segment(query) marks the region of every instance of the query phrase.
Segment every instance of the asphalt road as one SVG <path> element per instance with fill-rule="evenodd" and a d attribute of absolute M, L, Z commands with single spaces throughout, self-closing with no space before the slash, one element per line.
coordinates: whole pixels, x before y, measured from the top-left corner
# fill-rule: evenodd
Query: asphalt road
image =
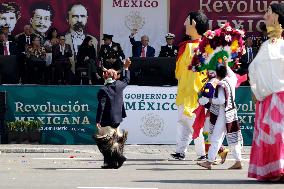
<path fill-rule="evenodd" d="M 245 188 L 245 189 L 254 188 L 284 188 L 284 183 L 266 183 L 260 182 L 247 178 L 247 171 L 249 154 L 245 151 L 243 156 L 244 160 L 243 162 L 244 168 L 241 170 L 227 170 L 228 167 L 234 163 L 230 155 L 224 165 L 218 165 L 214 166 L 213 170 L 206 170 L 196 165 L 195 156 L 193 153 L 188 153 L 186 161 L 181 161 L 171 160 L 168 155 L 169 148 L 163 147 L 151 147 L 143 146 L 146 150 L 139 150 L 139 146 L 135 147 L 128 147 L 127 154 L 128 160 L 122 168 L 117 170 L 108 170 L 100 169 L 102 162 L 102 158 L 98 151 L 88 151 L 77 153 L 1 153 L 0 156 L 0 189 L 33 189 L 35 188 L 48 189 L 111 189 L 114 187 L 117 189 L 134 189 L 143 188 L 148 189 L 152 188 L 165 189 L 192 189 L 196 188 L 201 189 L 211 189 L 215 188 L 222 189 Z"/>

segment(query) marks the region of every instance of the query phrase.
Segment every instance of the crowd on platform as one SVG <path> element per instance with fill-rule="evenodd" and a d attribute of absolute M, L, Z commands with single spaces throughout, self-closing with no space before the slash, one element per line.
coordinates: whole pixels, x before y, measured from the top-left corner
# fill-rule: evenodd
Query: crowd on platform
<path fill-rule="evenodd" d="M 24 84 L 99 84 L 101 77 L 101 69 L 110 69 L 121 70 L 123 61 L 125 56 L 120 44 L 112 41 L 113 35 L 105 34 L 103 36 L 103 40 L 104 42 L 98 50 L 94 45 L 93 38 L 90 36 L 86 36 L 78 47 L 77 52 L 72 49 L 72 44 L 66 43 L 66 34 L 58 34 L 58 33 L 56 28 L 51 28 L 47 33 L 47 37 L 44 38 L 34 33 L 30 25 L 26 25 L 24 28 L 24 32 L 18 35 L 14 36 L 8 33 L 8 28 L 4 27 L 1 28 L 0 37 L 1 46 L 0 47 L 0 55 L 15 55 L 17 56 L 20 78 L 20 82 Z M 133 57 L 142 57 L 146 58 L 155 56 L 155 49 L 149 45 L 149 37 L 145 35 L 141 37 L 141 41 L 136 41 L 134 37 L 134 32 L 130 36 L 129 44 L 132 45 L 133 53 Z M 176 57 L 179 48 L 173 44 L 175 35 L 170 33 L 166 35 L 166 45 L 161 47 L 161 49 L 159 57 Z M 82 77 L 86 78 L 82 83 Z"/>
<path fill-rule="evenodd" d="M 102 73 L 103 68 L 110 69 L 121 70 L 123 61 L 126 59 L 122 48 L 120 44 L 112 41 L 113 35 L 109 34 L 103 34 L 103 43 L 99 49 L 97 39 L 84 31 L 86 25 L 88 12 L 86 8 L 80 4 L 74 4 L 68 8 L 68 21 L 70 25 L 70 29 L 64 34 L 59 34 L 57 28 L 50 28 L 54 13 L 52 7 L 46 3 L 39 3 L 34 5 L 30 10 L 31 21 L 29 25 L 25 25 L 22 33 L 13 36 L 11 32 L 14 28 L 17 20 L 20 16 L 19 9 L 15 3 L 2 3 L 0 7 L 1 26 L 0 35 L 0 55 L 17 55 L 17 73 L 19 79 L 19 83 L 26 84 L 61 84 L 65 85 L 72 84 L 103 84 Z M 132 57 L 154 57 L 156 51 L 160 51 L 159 57 L 177 57 L 179 49 L 175 42 L 175 35 L 169 32 L 166 36 L 165 45 L 159 49 L 155 49 L 149 45 L 150 40 L 147 35 L 143 35 L 139 41 L 135 37 L 137 30 L 133 29 L 129 37 L 129 45 L 132 45 Z M 238 72 L 241 74 L 247 73 L 248 66 L 255 56 L 260 45 L 266 38 L 264 37 L 246 37 L 247 53 L 241 61 L 242 64 Z M 184 40 L 189 39 L 186 36 Z"/>
<path fill-rule="evenodd" d="M 16 55 L 18 64 L 19 76 L 19 83 L 26 84 L 61 84 L 65 85 L 72 84 L 102 84 L 102 68 L 120 70 L 125 56 L 122 48 L 120 44 L 113 41 L 113 35 L 105 34 L 103 36 L 104 44 L 98 49 L 94 46 L 94 42 L 92 36 L 86 36 L 78 47 L 77 53 L 73 48 L 71 44 L 66 42 L 66 34 L 58 34 L 57 28 L 51 28 L 47 33 L 46 39 L 34 33 L 30 25 L 26 25 L 23 32 L 15 36 L 11 35 L 6 27 L 1 27 L 0 38 L 1 45 L 0 48 L 0 55 Z M 132 45 L 132 49 L 133 57 L 142 57 L 146 58 L 155 56 L 155 49 L 149 45 L 149 37 L 146 35 L 142 36 L 140 41 L 135 41 L 135 30 L 129 35 L 129 45 Z M 261 38 L 246 37 L 247 52 L 240 61 L 242 63 L 238 73 L 246 75 L 248 66 L 255 56 L 262 41 Z M 175 34 L 168 33 L 165 37 L 166 46 L 161 46 L 159 57 L 176 57 L 178 53 L 178 46 L 174 45 Z"/>

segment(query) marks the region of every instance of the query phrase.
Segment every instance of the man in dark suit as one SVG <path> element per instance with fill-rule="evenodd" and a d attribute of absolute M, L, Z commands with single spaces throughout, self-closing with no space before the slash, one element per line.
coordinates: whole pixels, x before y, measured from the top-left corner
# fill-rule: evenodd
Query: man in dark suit
<path fill-rule="evenodd" d="M 155 55 L 155 49 L 148 44 L 149 42 L 149 37 L 146 35 L 145 35 L 141 37 L 141 41 L 136 41 L 134 38 L 134 36 L 137 32 L 137 30 L 133 30 L 130 36 L 129 36 L 131 44 L 132 44 L 132 51 L 133 57 L 154 57 Z"/>
<path fill-rule="evenodd" d="M 161 50 L 159 56 L 160 57 L 176 57 L 178 53 L 178 46 L 173 45 L 175 37 L 175 35 L 171 33 L 169 33 L 165 36 L 167 44 L 168 45 L 162 46 L 161 45 Z"/>
<path fill-rule="evenodd" d="M 246 49 L 246 54 L 243 55 L 240 60 L 241 65 L 240 66 L 240 70 L 239 68 L 238 73 L 242 75 L 248 73 L 248 68 L 250 64 L 256 55 L 257 53 L 257 48 L 253 46 L 253 41 L 251 37 L 247 37 L 245 41 Z"/>
<path fill-rule="evenodd" d="M 30 25 L 25 25 L 24 28 L 24 32 L 20 34 L 16 37 L 17 46 L 19 53 L 24 53 L 26 50 L 26 45 L 31 45 L 31 38 L 36 35 L 32 33 L 32 30 Z"/>
<path fill-rule="evenodd" d="M 52 48 L 52 58 L 54 62 L 52 66 L 53 66 L 54 79 L 55 84 L 71 84 L 71 67 L 70 56 L 71 58 L 73 54 L 72 53 L 71 46 L 67 44 L 65 44 L 65 35 L 60 35 L 59 38 L 59 44 L 54 45 Z"/>
<path fill-rule="evenodd" d="M 123 68 L 123 76 L 119 81 L 118 72 L 112 69 L 105 70 L 103 76 L 105 80 L 105 86 L 100 89 L 97 96 L 98 100 L 98 103 L 96 119 L 96 125 L 99 131 L 100 136 L 97 135 L 95 138 L 97 142 L 99 149 L 103 153 L 104 157 L 104 166 L 101 168 L 117 168 L 121 167 L 123 163 L 126 159 L 123 155 L 123 146 L 126 139 L 125 132 L 121 135 L 118 128 L 123 119 L 126 115 L 123 99 L 123 91 L 129 83 L 130 79 L 130 71 L 127 70 L 132 62 L 128 59 L 126 59 Z M 113 152 L 113 149 L 117 147 L 112 144 L 113 140 L 117 140 L 117 144 L 121 146 L 117 151 Z M 108 128 L 109 131 L 103 134 L 102 133 L 103 129 L 104 130 Z M 111 138 L 101 138 L 108 135 Z"/>
<path fill-rule="evenodd" d="M 22 83 L 26 83 L 27 81 L 27 71 L 26 60 L 26 56 L 25 52 L 26 50 L 26 46 L 31 45 L 32 40 L 30 39 L 34 38 L 35 34 L 32 33 L 32 30 L 30 25 L 25 25 L 24 28 L 24 32 L 18 35 L 16 38 L 18 54 L 19 71 L 20 77 Z"/>
<path fill-rule="evenodd" d="M 16 55 L 17 53 L 17 49 L 15 43 L 8 41 L 8 37 L 6 33 L 0 32 L 0 55 Z"/>
<path fill-rule="evenodd" d="M 102 66 L 106 69 L 113 69 L 117 71 L 121 69 L 122 69 L 122 62 L 125 58 L 124 52 L 123 51 L 119 43 L 116 43 L 112 41 L 113 35 L 103 34 L 103 36 L 104 44 L 102 45 L 101 46 L 99 53 L 99 59 L 101 62 Z"/>
<path fill-rule="evenodd" d="M 8 37 L 7 33 L 4 33 L 0 31 L 0 55 L 8 56 L 11 55 L 16 55 L 17 53 L 16 45 L 12 42 L 8 41 Z M 15 81 L 12 82 L 14 83 L 18 83 L 17 72 L 17 67 L 15 68 L 16 70 L 13 70 L 16 77 Z M 2 75 L 0 72 L 0 85 L 2 82 Z M 4 83 L 6 82 L 4 81 L 3 81 Z M 0 63 L 1 65 L 1 61 Z"/>

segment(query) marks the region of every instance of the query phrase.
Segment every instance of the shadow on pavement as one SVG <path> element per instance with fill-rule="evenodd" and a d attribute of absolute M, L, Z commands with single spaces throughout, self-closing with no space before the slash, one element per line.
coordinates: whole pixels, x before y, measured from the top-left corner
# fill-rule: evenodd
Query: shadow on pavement
<path fill-rule="evenodd" d="M 188 166 L 195 165 L 197 164 L 192 164 L 188 163 L 184 164 L 186 163 L 164 163 L 160 162 L 154 163 L 127 163 L 130 161 L 126 161 L 125 164 L 126 165 L 130 166 L 131 165 L 156 165 L 154 166 L 158 165 L 162 166 L 167 165 L 171 166 L 175 165 L 179 166 L 177 165 L 184 166 Z"/>
<path fill-rule="evenodd" d="M 193 171 L 203 171 L 201 170 L 207 171 L 211 171 L 209 170 L 199 168 L 193 169 L 186 169 L 188 168 L 183 169 L 179 169 L 173 168 L 174 169 L 164 168 L 153 168 L 149 169 L 137 169 L 135 170 L 146 171 L 190 171 L 188 170 Z M 226 170 L 226 171 L 229 169 L 214 169 L 214 171 L 220 171 L 218 170 L 222 171 Z"/>
<path fill-rule="evenodd" d="M 102 169 L 100 167 L 86 168 L 74 168 L 70 167 L 68 168 L 35 168 L 33 169 L 40 170 L 54 170 L 52 171 L 57 170 L 71 170 L 69 169 L 76 170 L 91 170 Z"/>
<path fill-rule="evenodd" d="M 134 182 L 147 183 L 158 183 L 175 184 L 201 184 L 205 185 L 212 184 L 220 185 L 229 184 L 227 185 L 233 184 L 250 185 L 257 185 L 262 184 L 269 185 L 273 185 L 284 184 L 282 183 L 277 183 L 265 182 L 261 182 L 254 180 L 142 180 L 138 181 L 134 181 Z"/>

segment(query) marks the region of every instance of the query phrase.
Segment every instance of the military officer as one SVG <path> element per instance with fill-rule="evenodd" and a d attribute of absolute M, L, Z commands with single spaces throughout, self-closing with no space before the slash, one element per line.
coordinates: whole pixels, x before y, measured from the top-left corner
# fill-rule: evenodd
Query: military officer
<path fill-rule="evenodd" d="M 175 39 L 175 35 L 171 33 L 167 33 L 169 34 L 166 34 L 165 38 L 166 38 L 167 45 L 161 47 L 161 51 L 160 52 L 159 57 L 176 57 L 178 53 L 178 46 L 173 45 L 174 39 Z"/>
<path fill-rule="evenodd" d="M 121 47 L 119 43 L 116 43 L 112 41 L 112 39 L 113 35 L 103 34 L 103 36 L 104 44 L 102 45 L 101 46 L 99 53 L 99 59 L 101 62 L 102 66 L 106 69 L 112 69 L 117 70 L 117 71 L 122 69 L 122 62 L 125 58 L 125 56 Z"/>

